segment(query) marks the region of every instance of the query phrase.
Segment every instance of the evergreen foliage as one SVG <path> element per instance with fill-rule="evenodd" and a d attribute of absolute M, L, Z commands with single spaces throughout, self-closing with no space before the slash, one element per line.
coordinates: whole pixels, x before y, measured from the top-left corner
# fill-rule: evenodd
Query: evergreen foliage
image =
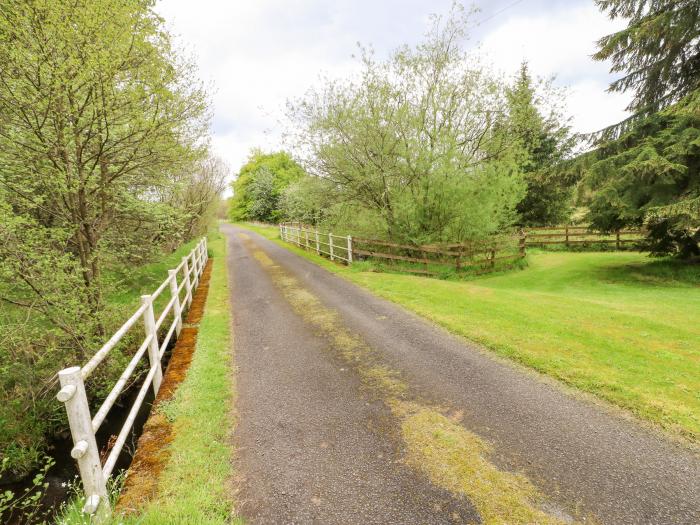
<path fill-rule="evenodd" d="M 593 57 L 598 60 L 610 60 L 612 64 L 611 72 L 622 73 L 622 77 L 611 83 L 610 90 L 617 92 L 634 92 L 634 98 L 628 109 L 634 112 L 631 121 L 608 129 L 608 135 L 615 137 L 624 132 L 635 118 L 642 117 L 669 106 L 700 88 L 700 3 L 696 0 L 596 0 L 596 4 L 612 18 L 620 17 L 629 19 L 628 27 L 598 40 L 599 50 Z"/>
<path fill-rule="evenodd" d="M 647 246 L 653 254 L 674 254 L 685 258 L 700 255 L 700 176 L 698 172 L 700 148 L 699 134 L 700 124 L 700 4 L 695 0 L 597 0 L 597 4 L 611 16 L 629 18 L 627 28 L 599 40 L 600 51 L 594 57 L 599 60 L 611 59 L 613 72 L 623 72 L 623 76 L 610 85 L 611 91 L 632 91 L 635 95 L 629 109 L 635 112 L 631 118 L 600 133 L 597 150 L 589 155 L 586 162 L 592 163 L 587 186 L 595 191 L 590 207 L 589 218 L 594 226 L 607 230 L 628 226 L 644 226 L 648 229 Z"/>
<path fill-rule="evenodd" d="M 563 93 L 554 89 L 550 82 L 534 81 L 528 70 L 527 63 L 523 63 L 513 85 L 507 90 L 508 108 L 507 132 L 520 151 L 518 162 L 523 172 L 526 185 L 526 194 L 517 206 L 521 224 L 525 226 L 535 226 L 556 225 L 565 223 L 570 216 L 573 187 L 572 180 L 559 169 L 559 164 L 571 155 L 576 141 L 570 132 L 567 120 L 560 107 L 563 100 Z"/>
<path fill-rule="evenodd" d="M 677 104 L 642 120 L 632 129 L 616 140 L 605 143 L 594 153 L 588 183 L 595 191 L 590 207 L 589 219 L 595 227 L 609 231 L 628 226 L 645 227 L 649 230 L 647 247 L 655 254 L 675 254 L 684 258 L 700 255 L 700 92 L 696 92 Z"/>

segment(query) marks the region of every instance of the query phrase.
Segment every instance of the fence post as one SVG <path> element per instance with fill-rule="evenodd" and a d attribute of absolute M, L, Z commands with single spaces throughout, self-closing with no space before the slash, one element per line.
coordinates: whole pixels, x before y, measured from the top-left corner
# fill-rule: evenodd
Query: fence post
<path fill-rule="evenodd" d="M 208 257 L 209 259 L 208 252 L 208 243 L 206 235 L 204 238 L 203 236 L 203 249 L 204 259 L 205 263 L 208 262 Z"/>
<path fill-rule="evenodd" d="M 328 234 L 329 238 L 329 247 L 330 247 L 329 251 L 330 255 L 330 260 L 334 260 L 333 238 L 332 233 L 330 233 Z"/>
<path fill-rule="evenodd" d="M 616 230 L 616 249 L 619 250 L 620 250 L 620 229 Z"/>
<path fill-rule="evenodd" d="M 352 264 L 353 260 L 352 251 L 352 238 L 349 234 L 347 237 L 347 260 L 348 264 Z"/>
<path fill-rule="evenodd" d="M 142 295 L 140 303 L 148 305 L 143 315 L 145 332 L 146 336 L 152 335 L 148 348 L 148 354 L 151 368 L 156 367 L 156 371 L 153 377 L 153 386 L 154 394 L 158 394 L 162 379 L 162 370 L 159 355 L 158 337 L 157 333 L 152 299 L 152 295 Z"/>
<path fill-rule="evenodd" d="M 179 297 L 177 279 L 177 270 L 168 270 L 170 281 L 170 287 L 171 297 L 174 298 L 173 307 L 173 314 L 175 318 L 176 322 L 176 335 L 179 336 L 182 328 L 182 311 Z"/>
<path fill-rule="evenodd" d="M 192 253 L 193 273 L 193 286 L 194 284 L 193 292 L 194 294 L 194 290 L 198 287 L 199 279 L 199 265 L 197 259 L 196 248 L 194 249 Z"/>
<path fill-rule="evenodd" d="M 297 227 L 297 244 L 300 248 L 302 246 L 301 241 L 301 227 L 300 222 Z"/>
<path fill-rule="evenodd" d="M 107 490 L 94 433 L 93 432 L 90 411 L 80 367 L 76 366 L 62 370 L 58 373 L 61 389 L 57 395 L 57 399 L 65 404 L 74 447 L 71 451 L 71 456 L 77 460 L 80 474 L 86 497 L 86 503 L 83 511 L 90 514 L 98 513 L 95 519 L 99 522 L 105 520 L 111 513 Z"/>
<path fill-rule="evenodd" d="M 569 228 L 567 224 L 565 227 L 565 244 L 568 248 L 569 246 Z"/>
<path fill-rule="evenodd" d="M 309 250 L 309 241 L 308 230 L 305 230 L 305 249 Z"/>
<path fill-rule="evenodd" d="M 283 226 L 280 222 L 279 227 L 279 231 L 281 240 L 282 239 L 284 239 L 283 232 Z"/>
<path fill-rule="evenodd" d="M 493 270 L 495 267 L 495 263 L 496 251 L 493 247 L 490 252 L 490 265 Z"/>
<path fill-rule="evenodd" d="M 320 255 L 320 249 L 319 236 L 318 229 L 316 229 L 315 232 L 315 237 L 316 249 L 317 255 Z"/>
<path fill-rule="evenodd" d="M 519 245 L 519 254 L 523 259 L 526 255 L 526 237 L 527 235 L 525 230 L 521 228 L 520 232 Z"/>
<path fill-rule="evenodd" d="M 186 292 L 185 296 L 188 306 L 192 304 L 193 291 L 191 285 L 189 270 L 188 256 L 182 257 L 183 269 L 185 276 L 185 286 Z"/>

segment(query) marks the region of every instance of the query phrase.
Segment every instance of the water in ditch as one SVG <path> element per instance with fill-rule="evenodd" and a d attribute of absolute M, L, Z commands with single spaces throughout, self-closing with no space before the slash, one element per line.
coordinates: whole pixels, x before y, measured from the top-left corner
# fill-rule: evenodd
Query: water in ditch
<path fill-rule="evenodd" d="M 40 513 L 47 516 L 49 523 L 60 509 L 62 504 L 70 499 L 75 491 L 70 487 L 79 487 L 79 482 L 77 464 L 70 455 L 72 444 L 70 433 L 66 431 L 54 439 L 47 454 L 55 463 L 46 474 L 47 489 L 43 491 L 40 503 Z M 138 382 L 129 389 L 112 408 L 96 436 L 98 446 L 104 459 L 108 453 L 108 445 L 112 436 L 118 435 L 142 384 Z M 150 388 L 140 409 L 129 436 L 115 466 L 114 472 L 118 473 L 128 468 L 132 460 L 138 438 L 148 417 L 154 398 L 153 392 Z M 32 487 L 32 481 L 39 470 L 31 473 L 21 480 L 0 485 L 0 492 L 11 491 L 17 495 L 23 494 L 27 489 Z M 10 515 L 0 515 L 0 522 L 4 525 L 32 525 L 25 515 L 17 513 Z M 163 368 L 166 369 L 173 344 L 172 341 L 164 357 Z"/>

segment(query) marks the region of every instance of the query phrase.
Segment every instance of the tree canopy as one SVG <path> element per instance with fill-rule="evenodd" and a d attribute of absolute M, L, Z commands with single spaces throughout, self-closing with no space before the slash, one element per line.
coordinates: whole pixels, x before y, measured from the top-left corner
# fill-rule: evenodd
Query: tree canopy
<path fill-rule="evenodd" d="M 612 91 L 634 91 L 634 99 L 629 109 L 636 113 L 628 121 L 603 131 L 600 135 L 597 150 L 588 155 L 587 162 L 592 163 L 587 181 L 594 193 L 590 207 L 589 218 L 594 226 L 608 230 L 630 225 L 647 227 L 647 246 L 655 254 L 674 254 L 687 258 L 700 254 L 700 175 L 698 168 L 700 161 L 700 103 L 700 3 L 692 0 L 597 0 L 599 7 L 609 12 L 610 16 L 629 18 L 626 29 L 600 39 L 600 49 L 595 58 L 612 60 L 613 72 L 624 72 L 624 76 L 610 85 Z"/>
<path fill-rule="evenodd" d="M 594 226 L 608 231 L 628 226 L 647 227 L 649 231 L 647 244 L 652 253 L 661 255 L 670 253 L 685 257 L 700 255 L 700 92 L 696 92 L 679 103 L 646 118 L 618 139 L 604 144 L 594 154 L 588 182 L 595 191 L 590 207 L 589 219 Z"/>
<path fill-rule="evenodd" d="M 611 60 L 611 72 L 623 74 L 610 85 L 610 90 L 618 92 L 634 92 L 634 97 L 628 109 L 638 116 L 645 116 L 677 102 L 700 87 L 700 3 L 696 0 L 596 0 L 596 4 L 612 18 L 628 18 L 627 28 L 601 38 L 598 43 L 599 51 L 593 56 L 597 60 Z M 610 129 L 616 136 L 622 131 L 616 126 Z"/>
<path fill-rule="evenodd" d="M 558 225 L 567 221 L 570 215 L 573 185 L 571 178 L 565 175 L 559 168 L 560 163 L 571 156 L 576 141 L 571 133 L 562 109 L 564 93 L 552 87 L 551 81 L 533 80 L 528 70 L 527 63 L 523 63 L 513 85 L 507 89 L 508 111 L 507 131 L 519 152 L 517 160 L 523 172 L 526 185 L 525 197 L 518 203 L 519 223 L 526 226 Z"/>
<path fill-rule="evenodd" d="M 256 220 L 266 222 L 275 222 L 282 218 L 280 199 L 283 192 L 288 186 L 305 176 L 306 172 L 289 154 L 283 151 L 267 153 L 255 148 L 251 153 L 247 162 L 240 170 L 232 185 L 234 195 L 230 207 L 230 215 L 232 220 Z"/>
<path fill-rule="evenodd" d="M 78 364 L 96 348 L 120 313 L 117 306 L 107 304 L 104 297 L 119 288 L 119 282 L 106 271 L 131 267 L 177 247 L 184 240 L 205 230 L 207 210 L 218 202 L 226 166 L 213 169 L 207 152 L 208 98 L 196 76 L 196 68 L 175 49 L 152 0 L 74 0 L 7 0 L 0 5 L 0 363 L 13 362 L 13 367 L 0 366 L 0 460 L 11 454 L 9 467 L 14 473 L 29 469 L 46 443 L 44 435 L 61 423 L 55 402 L 47 396 L 49 380 L 61 366 Z M 96 382 L 114 378 L 108 369 Z"/>
<path fill-rule="evenodd" d="M 306 163 L 312 175 L 328 182 L 350 216 L 372 224 L 381 234 L 411 242 L 454 241 L 481 237 L 514 223 L 516 216 L 515 206 L 523 198 L 524 186 L 513 145 L 496 125 L 508 111 L 504 85 L 462 49 L 468 23 L 467 15 L 456 5 L 449 17 L 434 17 L 432 27 L 424 40 L 414 48 L 403 46 L 385 61 L 378 61 L 368 49 L 361 48 L 362 73 L 352 80 L 330 81 L 289 108 L 300 149 L 309 153 Z"/>

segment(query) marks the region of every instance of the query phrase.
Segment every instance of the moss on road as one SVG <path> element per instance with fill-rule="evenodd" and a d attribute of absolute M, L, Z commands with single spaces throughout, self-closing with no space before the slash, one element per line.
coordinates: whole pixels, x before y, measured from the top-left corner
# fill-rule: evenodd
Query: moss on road
<path fill-rule="evenodd" d="M 582 390 L 596 395 L 693 442 L 700 442 L 700 327 L 700 266 L 679 265 L 671 261 L 649 259 L 645 254 L 631 252 L 534 252 L 528 255 L 528 269 L 463 281 L 446 281 L 399 274 L 377 273 L 362 264 L 347 268 L 278 240 L 276 227 L 245 226 L 340 275 L 443 326 L 451 332 L 480 343 L 498 354 L 519 362 Z"/>

